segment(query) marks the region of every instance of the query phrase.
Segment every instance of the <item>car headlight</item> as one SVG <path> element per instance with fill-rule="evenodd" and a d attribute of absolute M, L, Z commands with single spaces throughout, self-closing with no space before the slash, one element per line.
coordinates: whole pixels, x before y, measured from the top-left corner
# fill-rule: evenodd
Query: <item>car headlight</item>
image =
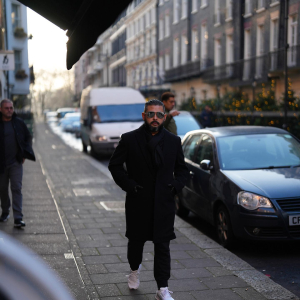
<path fill-rule="evenodd" d="M 107 137 L 105 136 L 96 136 L 96 140 L 100 142 L 105 141 L 107 141 Z"/>
<path fill-rule="evenodd" d="M 269 199 L 265 197 L 248 192 L 243 191 L 238 193 L 237 202 L 240 205 L 245 208 L 249 210 L 254 210 L 260 208 L 273 208 L 273 207 Z"/>

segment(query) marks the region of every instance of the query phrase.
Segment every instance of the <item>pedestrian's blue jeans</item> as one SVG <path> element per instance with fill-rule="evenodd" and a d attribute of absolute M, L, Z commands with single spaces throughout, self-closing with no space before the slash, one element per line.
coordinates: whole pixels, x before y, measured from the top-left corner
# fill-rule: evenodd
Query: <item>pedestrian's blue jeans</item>
<path fill-rule="evenodd" d="M 0 174 L 0 197 L 1 203 L 2 213 L 9 213 L 10 208 L 11 204 L 9 194 L 9 182 L 11 187 L 12 199 L 13 215 L 15 220 L 18 219 L 22 219 L 23 216 L 22 211 L 22 185 L 23 169 L 23 165 L 17 162 L 7 167 L 4 172 Z"/>

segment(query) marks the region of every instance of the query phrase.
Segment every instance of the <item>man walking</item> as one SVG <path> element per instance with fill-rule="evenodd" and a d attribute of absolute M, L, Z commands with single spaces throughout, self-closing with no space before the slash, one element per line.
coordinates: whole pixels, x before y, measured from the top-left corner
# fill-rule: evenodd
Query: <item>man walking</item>
<path fill-rule="evenodd" d="M 140 286 L 139 275 L 141 267 L 144 242 L 153 240 L 155 253 L 154 262 L 154 275 L 158 288 L 156 295 L 156 300 L 173 300 L 168 289 L 168 279 L 170 278 L 171 262 L 169 245 L 171 240 L 176 238 L 174 231 L 175 208 L 174 195 L 180 192 L 184 186 L 188 175 L 188 170 L 185 164 L 180 139 L 164 129 L 163 124 L 166 118 L 163 103 L 158 100 L 151 100 L 145 104 L 143 115 L 144 124 L 136 130 L 123 134 L 119 143 L 109 163 L 109 169 L 116 183 L 127 193 L 125 206 L 126 212 L 126 236 L 129 240 L 127 256 L 131 270 L 128 280 L 129 289 L 136 289 Z M 126 172 L 123 167 L 124 162 L 126 166 Z"/>
<path fill-rule="evenodd" d="M 13 102 L 7 99 L 1 100 L 0 109 L 0 194 L 2 213 L 0 218 L 0 222 L 6 222 L 9 217 L 10 205 L 11 205 L 8 191 L 9 183 L 10 182 L 11 187 L 14 224 L 15 227 L 24 227 L 25 225 L 22 212 L 22 188 L 23 164 L 26 158 L 31 160 L 35 160 L 35 156 L 31 146 L 32 142 L 32 139 L 27 127 L 23 120 L 19 119 L 14 111 Z"/>
<path fill-rule="evenodd" d="M 173 93 L 169 92 L 165 92 L 164 94 L 163 92 L 161 99 L 165 107 L 166 113 L 166 119 L 164 123 L 164 127 L 170 132 L 176 135 L 177 135 L 177 127 L 175 122 L 174 117 L 180 114 L 177 110 L 174 110 L 175 104 L 175 96 Z"/>

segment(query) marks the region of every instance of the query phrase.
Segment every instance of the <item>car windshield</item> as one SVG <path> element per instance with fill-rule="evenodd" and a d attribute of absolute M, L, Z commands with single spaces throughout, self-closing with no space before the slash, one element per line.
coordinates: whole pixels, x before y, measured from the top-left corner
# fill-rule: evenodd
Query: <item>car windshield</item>
<path fill-rule="evenodd" d="M 218 154 L 220 162 L 220 168 L 224 170 L 240 170 L 263 169 L 267 169 L 289 167 L 295 167 L 300 165 L 300 143 L 289 134 L 254 134 L 252 135 L 235 136 L 221 137 L 217 139 L 218 147 Z"/>
<path fill-rule="evenodd" d="M 144 110 L 144 105 L 145 104 L 142 103 L 138 104 L 115 105 L 107 105 L 97 106 L 92 108 L 93 122 L 97 123 L 120 122 L 138 122 L 143 121 L 142 117 L 142 113 Z"/>
<path fill-rule="evenodd" d="M 194 118 L 193 116 L 189 115 L 183 115 L 183 114 L 175 117 L 174 119 L 177 126 L 177 133 L 180 137 L 180 135 L 184 135 L 188 132 L 194 130 L 201 129 L 201 127 Z"/>

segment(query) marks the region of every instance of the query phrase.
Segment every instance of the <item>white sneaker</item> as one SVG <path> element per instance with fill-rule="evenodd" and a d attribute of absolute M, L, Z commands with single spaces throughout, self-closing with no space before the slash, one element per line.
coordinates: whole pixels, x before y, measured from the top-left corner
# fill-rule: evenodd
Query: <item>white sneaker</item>
<path fill-rule="evenodd" d="M 141 268 L 141 264 L 138 269 L 139 270 L 133 271 L 131 270 L 129 275 L 128 278 L 128 285 L 129 289 L 134 289 L 134 290 L 138 289 L 140 283 L 139 276 Z"/>
<path fill-rule="evenodd" d="M 170 291 L 169 292 L 168 287 L 164 287 L 166 288 L 159 288 L 161 289 L 156 292 L 156 294 L 155 299 L 158 300 L 175 300 L 171 297 L 170 293 L 174 293 Z"/>

